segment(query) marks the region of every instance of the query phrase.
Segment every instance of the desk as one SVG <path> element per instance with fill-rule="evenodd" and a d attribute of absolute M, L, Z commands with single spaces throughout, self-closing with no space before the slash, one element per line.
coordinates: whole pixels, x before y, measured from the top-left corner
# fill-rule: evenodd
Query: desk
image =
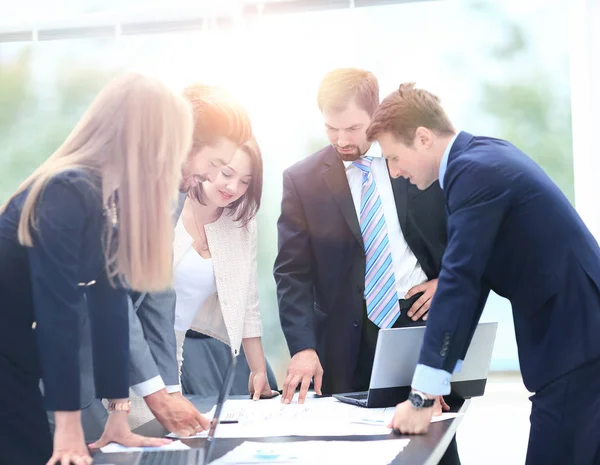
<path fill-rule="evenodd" d="M 212 458 L 217 459 L 247 440 L 258 442 L 282 442 L 316 440 L 333 440 L 366 441 L 386 439 L 396 439 L 408 436 L 411 440 L 409 444 L 396 458 L 391 464 L 396 465 L 436 465 L 440 460 L 454 435 L 463 415 L 459 415 L 455 418 L 443 421 L 432 423 L 426 435 L 404 436 L 398 436 L 394 434 L 387 436 L 376 435 L 364 436 L 329 436 L 325 437 L 309 436 L 253 438 L 248 439 L 240 438 L 219 438 L 215 440 Z M 137 428 L 135 432 L 143 435 L 161 437 L 169 433 L 156 419 Z M 196 396 L 188 397 L 199 411 L 205 412 L 211 409 L 216 402 L 216 398 L 200 398 Z M 193 439 L 182 439 L 182 442 L 193 448 L 203 448 L 205 438 L 195 438 Z M 467 400 L 451 410 L 465 414 L 471 400 Z M 229 396 L 234 399 L 247 399 L 247 396 Z"/>

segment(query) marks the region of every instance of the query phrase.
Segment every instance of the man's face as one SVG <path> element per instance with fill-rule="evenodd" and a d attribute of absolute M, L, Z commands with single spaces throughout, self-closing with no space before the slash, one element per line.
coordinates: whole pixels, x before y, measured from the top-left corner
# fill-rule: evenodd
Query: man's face
<path fill-rule="evenodd" d="M 323 114 L 325 127 L 328 139 L 343 161 L 354 161 L 367 152 L 371 144 L 367 139 L 366 135 L 366 131 L 370 123 L 371 119 L 367 112 L 357 106 L 355 101 L 352 99 L 344 110 L 338 111 L 323 110 Z"/>
<path fill-rule="evenodd" d="M 425 128 L 419 128 L 412 145 L 408 146 L 399 140 L 391 133 L 383 133 L 377 139 L 383 154 L 388 162 L 389 171 L 392 178 L 397 178 L 401 176 L 407 179 L 421 190 L 425 190 L 427 188 L 437 180 L 439 174 L 435 163 L 432 156 L 432 141 L 428 138 L 428 134 L 420 133 L 420 130 Z"/>
<path fill-rule="evenodd" d="M 235 143 L 225 138 L 221 138 L 214 144 L 205 146 L 198 151 L 189 155 L 187 160 L 182 167 L 182 182 L 180 188 L 180 192 L 187 192 L 196 185 L 207 180 L 213 182 L 217 176 L 220 168 L 230 163 L 238 147 Z"/>

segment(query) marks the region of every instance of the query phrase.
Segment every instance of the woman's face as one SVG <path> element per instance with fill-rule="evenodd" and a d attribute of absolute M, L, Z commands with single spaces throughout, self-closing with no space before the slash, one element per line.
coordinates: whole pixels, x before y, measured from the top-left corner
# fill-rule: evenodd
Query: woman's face
<path fill-rule="evenodd" d="M 238 149 L 235 153 L 233 158 L 229 164 L 222 166 L 213 181 L 205 181 L 202 185 L 204 194 L 208 203 L 220 207 L 226 207 L 242 197 L 248 189 L 252 176 L 252 171 L 251 158 L 245 151 Z"/>

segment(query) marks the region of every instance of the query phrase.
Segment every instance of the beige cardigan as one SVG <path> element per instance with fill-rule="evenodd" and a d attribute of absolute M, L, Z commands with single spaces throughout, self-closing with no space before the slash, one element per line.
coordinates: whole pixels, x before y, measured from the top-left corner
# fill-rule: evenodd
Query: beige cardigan
<path fill-rule="evenodd" d="M 191 325 L 191 329 L 218 339 L 230 346 L 234 355 L 238 355 L 243 338 L 261 337 L 262 329 L 259 306 L 257 275 L 257 242 L 256 219 L 252 219 L 246 227 L 234 221 L 233 217 L 224 212 L 218 220 L 204 226 L 212 259 L 217 292 L 208 297 L 197 313 Z M 173 250 L 175 269 L 192 244 L 193 239 L 185 230 L 181 221 L 176 226 Z"/>
<path fill-rule="evenodd" d="M 224 342 L 230 346 L 234 355 L 238 355 L 243 338 L 261 337 L 262 329 L 259 308 L 257 277 L 257 243 L 256 220 L 251 220 L 247 227 L 242 227 L 225 213 L 214 223 L 205 225 L 205 230 L 212 257 L 217 292 L 208 297 L 196 315 L 192 323 L 192 329 L 211 336 Z M 132 429 L 144 424 L 154 418 L 143 399 L 130 391 L 131 409 L 129 424 Z M 175 268 L 192 245 L 193 239 L 185 230 L 181 221 L 176 225 L 173 249 Z M 176 331 L 177 347 L 177 357 L 180 374 L 181 370 L 183 347 L 186 331 Z"/>

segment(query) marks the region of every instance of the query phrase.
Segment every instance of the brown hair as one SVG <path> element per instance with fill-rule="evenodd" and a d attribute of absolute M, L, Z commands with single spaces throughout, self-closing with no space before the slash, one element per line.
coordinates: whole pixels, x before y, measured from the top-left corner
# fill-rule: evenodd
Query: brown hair
<path fill-rule="evenodd" d="M 191 153 L 196 153 L 204 147 L 216 144 L 221 138 L 225 138 L 238 145 L 242 145 L 252 137 L 252 132 L 250 120 L 245 108 L 223 89 L 219 87 L 196 83 L 184 89 L 183 95 L 192 105 L 194 116 L 194 129 Z"/>
<path fill-rule="evenodd" d="M 242 145 L 237 149 L 246 153 L 251 158 L 251 179 L 247 190 L 244 195 L 237 200 L 226 207 L 226 213 L 229 215 L 235 215 L 235 221 L 245 226 L 255 217 L 260 207 L 262 194 L 263 182 L 263 162 L 261 152 L 255 138 L 253 137 L 248 141 Z M 202 184 L 199 184 L 191 189 L 188 196 L 204 205 L 205 199 Z"/>
<path fill-rule="evenodd" d="M 367 137 L 370 142 L 383 133 L 390 133 L 407 146 L 412 146 L 417 127 L 425 127 L 440 135 L 445 134 L 454 134 L 455 130 L 440 103 L 440 98 L 425 90 L 416 88 L 414 82 L 401 84 L 398 90 L 392 93 L 385 98 L 372 116 L 372 120 L 367 132 Z"/>
<path fill-rule="evenodd" d="M 317 99 L 319 108 L 322 112 L 325 110 L 340 111 L 344 110 L 352 99 L 355 99 L 358 106 L 364 110 L 371 116 L 375 111 L 379 103 L 379 88 L 377 79 L 373 73 L 363 70 L 355 68 L 340 68 L 329 72 L 323 78 L 319 87 Z"/>

